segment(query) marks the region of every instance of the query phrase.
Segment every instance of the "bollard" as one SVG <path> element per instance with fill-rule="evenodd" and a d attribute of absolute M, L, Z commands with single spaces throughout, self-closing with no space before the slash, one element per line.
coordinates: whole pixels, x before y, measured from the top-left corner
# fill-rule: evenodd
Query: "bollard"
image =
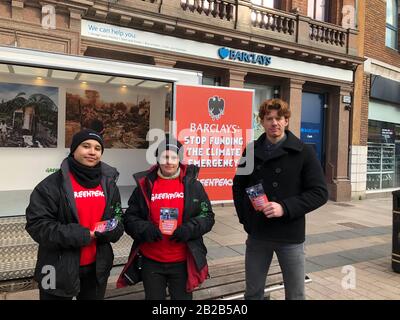
<path fill-rule="evenodd" d="M 393 196 L 393 220 L 392 243 L 392 268 L 394 272 L 399 273 L 400 273 L 400 190 L 397 190 L 392 192 Z"/>

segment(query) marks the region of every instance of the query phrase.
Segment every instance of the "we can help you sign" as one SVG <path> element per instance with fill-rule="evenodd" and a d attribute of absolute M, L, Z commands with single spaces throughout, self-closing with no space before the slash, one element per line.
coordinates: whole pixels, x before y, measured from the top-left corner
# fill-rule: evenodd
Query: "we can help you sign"
<path fill-rule="evenodd" d="M 184 145 L 184 163 L 197 165 L 200 169 L 199 179 L 212 201 L 227 201 L 232 200 L 232 183 L 243 151 L 247 144 L 252 141 L 252 112 L 253 90 L 213 87 L 176 85 L 176 110 L 175 114 L 177 139 Z"/>

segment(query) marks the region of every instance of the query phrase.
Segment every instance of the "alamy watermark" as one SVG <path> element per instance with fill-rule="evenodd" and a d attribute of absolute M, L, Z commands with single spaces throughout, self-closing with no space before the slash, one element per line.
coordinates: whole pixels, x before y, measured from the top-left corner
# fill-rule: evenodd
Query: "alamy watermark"
<path fill-rule="evenodd" d="M 236 174 L 241 175 L 248 175 L 252 173 L 254 168 L 254 143 L 248 143 L 252 141 L 253 129 L 247 129 L 243 130 L 233 125 L 219 126 L 194 124 L 189 128 L 180 130 L 175 138 L 181 142 L 183 146 L 179 151 L 179 155 L 183 162 L 190 165 L 191 164 L 204 168 L 232 168 L 236 169 Z M 162 141 L 165 140 L 165 131 L 158 129 L 151 129 L 148 133 L 146 139 L 151 142 L 146 154 L 146 160 L 150 165 L 154 165 L 158 162 L 155 155 L 157 149 Z M 242 154 L 245 147 L 246 149 L 246 154 Z"/>
<path fill-rule="evenodd" d="M 44 275 L 41 282 L 41 287 L 45 290 L 54 289 L 52 290 L 56 289 L 56 271 L 54 266 L 50 265 L 44 265 L 42 268 L 41 273 L 44 274 Z"/>
<path fill-rule="evenodd" d="M 344 290 L 355 289 L 356 289 L 356 269 L 354 266 L 350 265 L 346 265 L 342 267 L 341 273 L 347 274 L 342 278 L 341 285 Z"/>
<path fill-rule="evenodd" d="M 351 29 L 355 29 L 356 23 L 355 19 L 356 19 L 354 6 L 350 5 L 344 5 L 342 9 L 342 27 L 346 29 L 350 28 Z"/>
<path fill-rule="evenodd" d="M 50 29 L 56 29 L 56 11 L 54 6 L 52 5 L 44 5 L 42 8 L 42 19 L 41 24 L 43 28 L 47 30 Z"/>

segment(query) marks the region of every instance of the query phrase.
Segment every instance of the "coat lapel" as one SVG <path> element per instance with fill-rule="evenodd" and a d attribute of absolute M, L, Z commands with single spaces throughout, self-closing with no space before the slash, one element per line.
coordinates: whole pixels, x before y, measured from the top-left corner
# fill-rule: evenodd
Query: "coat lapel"
<path fill-rule="evenodd" d="M 264 158 L 266 162 L 267 161 L 282 157 L 283 156 L 288 154 L 288 152 L 282 148 L 278 148 L 278 149 L 274 151 L 271 155 L 268 155 Z"/>
<path fill-rule="evenodd" d="M 299 152 L 303 149 L 303 143 L 289 131 L 287 129 L 285 132 L 287 137 L 283 144 L 270 155 L 265 152 L 263 147 L 266 136 L 265 132 L 259 137 L 255 143 L 254 150 L 254 155 L 262 161 L 264 162 L 281 157 L 288 154 L 288 150 L 293 150 Z"/>
<path fill-rule="evenodd" d="M 69 175 L 69 167 L 66 159 L 62 162 L 61 166 L 61 170 L 63 179 L 63 188 L 66 194 L 67 201 L 69 205 L 73 215 L 78 223 L 80 222 L 79 217 L 77 213 L 77 210 L 71 182 Z"/>

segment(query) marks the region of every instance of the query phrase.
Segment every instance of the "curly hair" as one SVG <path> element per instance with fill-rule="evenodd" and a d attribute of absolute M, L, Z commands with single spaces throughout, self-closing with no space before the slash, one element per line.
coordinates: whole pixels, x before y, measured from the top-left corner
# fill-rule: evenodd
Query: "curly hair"
<path fill-rule="evenodd" d="M 289 119 L 291 114 L 291 112 L 289 108 L 288 103 L 278 98 L 273 98 L 275 99 L 270 99 L 266 100 L 260 105 L 259 109 L 259 113 L 258 115 L 261 122 L 264 119 L 265 115 L 269 114 L 271 110 L 277 110 L 280 117 L 284 117 L 285 119 Z"/>

